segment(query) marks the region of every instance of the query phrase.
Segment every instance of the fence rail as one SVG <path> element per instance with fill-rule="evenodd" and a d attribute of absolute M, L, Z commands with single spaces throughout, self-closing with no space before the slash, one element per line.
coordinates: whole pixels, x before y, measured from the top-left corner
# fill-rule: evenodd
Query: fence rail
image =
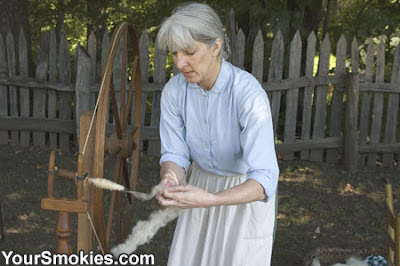
<path fill-rule="evenodd" d="M 388 167 L 398 167 L 400 148 L 399 114 L 400 81 L 399 46 L 395 51 L 391 64 L 391 77 L 389 82 L 384 79 L 387 67 L 383 40 L 376 46 L 371 37 L 366 53 L 364 70 L 360 68 L 360 52 L 357 40 L 353 38 L 350 51 L 343 35 L 336 44 L 335 62 L 331 62 L 332 46 L 328 35 L 324 38 L 318 52 L 315 33 L 309 35 L 305 46 L 298 31 L 285 52 L 283 36 L 278 30 L 273 39 L 271 53 L 266 56 L 263 36 L 259 31 L 253 45 L 252 74 L 259 80 L 270 99 L 277 152 L 282 154 L 285 161 L 296 158 L 318 162 L 338 163 L 342 161 L 349 167 L 382 165 Z M 100 71 L 109 43 L 109 32 L 104 33 L 101 44 L 97 45 L 94 33 L 89 36 L 87 50 L 78 45 L 74 53 L 74 64 L 72 64 L 67 39 L 64 34 L 57 45 L 54 29 L 42 35 L 35 74 L 32 78 L 27 75 L 27 49 L 23 31 L 19 36 L 18 65 L 15 61 L 14 36 L 10 33 L 4 37 L 0 35 L 0 144 L 37 145 L 48 145 L 52 148 L 70 149 L 76 142 L 76 135 L 79 128 L 78 117 L 85 111 L 94 108 L 100 85 Z M 158 155 L 160 147 L 158 129 L 160 114 L 160 98 L 162 89 L 166 81 L 166 53 L 156 47 L 154 53 L 154 72 L 153 81 L 149 83 L 150 39 L 146 31 L 140 36 L 139 45 L 143 85 L 142 104 L 142 149 L 151 155 Z M 236 66 L 244 68 L 245 36 L 240 30 L 229 35 L 234 42 L 232 61 Z M 127 71 L 121 69 L 122 51 L 117 54 L 115 71 Z M 316 55 L 319 55 L 317 75 L 314 69 Z M 110 117 L 109 132 L 114 127 Z M 116 92 L 120 93 L 119 86 L 115 86 Z M 334 63 L 334 74 L 330 67 Z M 285 70 L 284 62 L 289 62 Z M 115 84 L 122 82 L 114 79 Z M 98 52 L 95 47 L 102 47 Z M 98 53 L 102 58 L 95 58 Z"/>

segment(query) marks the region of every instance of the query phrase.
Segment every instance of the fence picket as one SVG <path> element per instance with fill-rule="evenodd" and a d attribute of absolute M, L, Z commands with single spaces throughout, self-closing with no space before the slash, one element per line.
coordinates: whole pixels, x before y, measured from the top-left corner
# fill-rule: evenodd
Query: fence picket
<path fill-rule="evenodd" d="M 64 66 L 59 68 L 59 81 L 64 84 L 69 84 L 71 81 L 71 68 L 69 51 L 68 42 L 64 31 L 62 31 L 59 46 L 59 66 Z M 62 112 L 60 112 L 59 118 L 65 120 L 72 120 L 72 107 L 71 105 L 72 97 L 71 93 L 63 92 L 59 92 L 59 103 L 60 101 L 59 107 Z M 70 134 L 60 134 L 60 147 L 64 150 L 70 150 Z"/>
<path fill-rule="evenodd" d="M 19 75 L 24 78 L 28 77 L 28 57 L 27 44 L 24 32 L 22 28 L 20 29 L 18 45 L 19 43 Z M 30 90 L 26 88 L 19 88 L 20 104 L 21 111 L 20 116 L 23 117 L 30 117 Z M 30 131 L 20 131 L 20 142 L 21 146 L 26 147 L 30 145 Z"/>
<path fill-rule="evenodd" d="M 315 105 L 315 110 L 313 130 L 312 139 L 321 139 L 325 137 L 325 130 L 327 111 L 327 100 L 328 89 L 329 89 L 327 85 L 323 85 L 316 88 Z M 329 64 L 330 58 L 331 46 L 328 33 L 324 39 L 321 46 L 320 59 L 319 63 L 318 76 L 324 76 L 328 75 L 329 71 Z M 310 160 L 317 162 L 323 162 L 323 150 L 313 150 L 310 154 Z"/>
<path fill-rule="evenodd" d="M 139 40 L 140 65 L 141 70 L 141 74 L 142 88 L 148 84 L 148 80 L 149 58 L 149 37 L 146 28 L 142 33 Z M 145 123 L 146 110 L 148 93 L 142 90 L 141 109 L 141 127 L 144 127 Z M 143 142 L 141 142 L 141 146 L 140 149 L 143 150 Z M 134 116 L 132 116 L 133 120 Z"/>
<path fill-rule="evenodd" d="M 4 40 L 2 35 L 0 33 L 0 77 L 2 78 L 7 77 L 7 68 L 8 70 L 7 63 L 6 50 Z M 3 85 L 0 85 L 0 116 L 8 116 L 8 93 L 7 86 Z M 8 130 L 0 130 L 0 145 L 7 145 L 8 143 Z"/>
<path fill-rule="evenodd" d="M 80 117 L 85 111 L 90 110 L 89 102 L 90 93 L 91 75 L 93 75 L 92 60 L 80 46 L 78 46 L 76 52 L 78 58 L 77 65 L 77 72 L 75 86 L 75 106 L 77 134 L 79 137 Z"/>
<path fill-rule="evenodd" d="M 284 137 L 284 143 L 294 143 L 296 135 L 297 116 L 298 110 L 298 100 L 299 88 L 287 90 L 286 99 L 286 107 Z M 301 59 L 302 43 L 299 31 L 297 31 L 291 43 L 290 50 L 289 74 L 289 78 L 296 78 L 300 77 L 301 65 Z M 284 160 L 291 160 L 295 157 L 293 153 L 290 153 L 283 156 Z"/>
<path fill-rule="evenodd" d="M 357 72 L 358 74 L 359 70 L 359 64 L 360 56 L 358 44 L 356 37 L 353 37 L 353 39 L 351 47 L 351 72 L 355 73 Z"/>
<path fill-rule="evenodd" d="M 302 131 L 301 136 L 302 140 L 309 140 L 311 135 L 311 127 L 312 109 L 313 87 L 305 87 L 304 90 L 303 103 L 302 126 Z M 305 67 L 305 77 L 313 77 L 314 64 L 314 60 L 316 51 L 316 37 L 314 32 L 311 32 L 307 40 L 306 64 Z M 306 150 L 300 153 L 300 158 L 303 160 L 308 160 L 310 152 Z"/>
<path fill-rule="evenodd" d="M 47 80 L 49 52 L 49 41 L 50 35 L 48 31 L 43 34 L 40 43 L 40 47 L 38 57 L 38 62 L 36 67 L 35 78 L 40 81 L 45 81 Z M 45 118 L 46 113 L 46 90 L 42 88 L 38 88 L 33 91 L 33 118 Z M 44 146 L 46 142 L 45 141 L 45 132 L 33 132 L 33 142 L 35 146 Z"/>
<path fill-rule="evenodd" d="M 58 73 L 57 69 L 57 41 L 56 36 L 55 29 L 52 29 L 50 33 L 49 60 L 49 81 L 56 82 Z M 57 115 L 57 93 L 53 90 L 48 90 L 48 119 L 56 119 Z M 49 144 L 51 149 L 55 149 L 58 145 L 57 144 L 57 133 L 49 132 Z"/>
<path fill-rule="evenodd" d="M 268 78 L 268 82 L 272 82 L 282 80 L 283 71 L 284 49 L 284 44 L 283 37 L 279 29 L 273 41 L 272 45 L 271 58 L 269 66 Z M 273 91 L 269 98 L 271 103 L 271 110 L 273 123 L 274 133 L 275 138 L 277 138 L 277 129 L 278 125 L 279 115 L 281 96 L 281 91 Z M 267 90 L 268 92 L 268 87 Z"/>
<path fill-rule="evenodd" d="M 371 130 L 370 144 L 376 144 L 380 142 L 381 130 L 382 126 L 383 106 L 383 101 L 384 93 L 379 92 L 375 92 L 374 98 L 373 115 Z M 384 43 L 382 39 L 378 46 L 377 55 L 376 74 L 376 78 L 375 83 L 383 83 L 384 81 L 385 54 L 384 53 Z M 377 154 L 371 153 L 368 156 L 368 166 L 375 166 L 377 161 Z"/>
<path fill-rule="evenodd" d="M 343 101 L 344 93 L 345 86 L 340 84 L 336 84 L 332 93 L 330 114 L 330 118 L 329 137 L 336 137 L 341 135 L 344 109 Z M 346 63 L 347 47 L 347 43 L 345 38 L 343 34 L 342 34 L 337 44 L 336 49 L 336 64 L 335 75 L 344 77 L 346 72 Z M 327 149 L 327 155 L 326 162 L 331 163 L 336 163 L 338 160 L 338 156 L 339 154 L 337 149 Z"/>
<path fill-rule="evenodd" d="M 399 104 L 399 94 L 392 93 L 388 95 L 388 101 L 386 122 L 384 140 L 384 144 L 391 144 L 395 143 L 396 137 L 397 120 L 398 116 Z M 400 48 L 399 44 L 396 48 L 394 56 L 392 68 L 391 83 L 394 84 L 400 84 Z M 383 166 L 388 167 L 393 167 L 394 154 L 388 154 L 383 154 Z"/>
<path fill-rule="evenodd" d="M 166 52 L 161 49 L 156 45 L 154 59 L 154 83 L 162 84 L 165 83 L 166 77 L 166 67 L 165 69 L 166 61 Z M 150 127 L 159 128 L 160 118 L 160 105 L 161 91 L 154 91 L 153 96 Z M 161 145 L 159 140 L 153 140 L 149 141 L 148 152 L 149 155 L 159 155 L 160 153 Z"/>
<path fill-rule="evenodd" d="M 255 78 L 261 83 L 263 79 L 263 69 L 264 49 L 264 41 L 263 39 L 261 30 L 259 30 L 256 36 L 253 47 L 252 68 L 252 73 Z"/>
<path fill-rule="evenodd" d="M 91 64 L 90 77 L 90 84 L 94 84 L 97 76 L 97 70 L 96 65 L 97 59 L 96 55 L 97 51 L 96 46 L 97 48 L 97 41 L 94 32 L 91 32 L 90 36 L 89 34 L 87 49 Z"/>
<path fill-rule="evenodd" d="M 14 37 L 11 32 L 8 32 L 6 37 L 7 51 L 8 74 L 9 77 L 15 77 L 16 75 L 16 61 L 15 46 Z M 13 117 L 18 117 L 18 101 L 17 97 L 18 93 L 17 91 L 17 87 L 13 86 L 9 86 L 9 98 L 10 116 Z M 19 144 L 19 132 L 12 129 L 11 134 L 11 143 L 15 144 Z"/>
<path fill-rule="evenodd" d="M 235 42 L 234 59 L 234 65 L 235 65 L 240 68 L 244 69 L 245 47 L 245 36 L 242 30 L 243 29 L 239 29 L 238 33 L 236 36 Z"/>
<path fill-rule="evenodd" d="M 106 59 L 106 57 L 110 43 L 110 39 L 109 32 L 106 30 L 105 30 L 102 41 L 101 56 L 101 72 L 100 72 L 101 74 L 104 68 L 104 64 Z M 93 109 L 94 109 L 95 105 L 98 95 L 98 91 L 96 92 L 92 92 L 90 96 L 90 108 Z"/>
<path fill-rule="evenodd" d="M 370 114 L 371 92 L 363 92 L 361 96 L 362 96 L 362 101 L 360 115 L 360 146 L 368 142 L 369 134 L 369 124 Z M 373 78 L 374 56 L 374 47 L 373 40 L 371 39 L 368 46 L 367 51 L 366 65 L 365 74 L 365 83 L 371 83 Z M 363 166 L 365 165 L 366 156 L 361 154 L 360 159 L 360 165 Z"/>
<path fill-rule="evenodd" d="M 233 65 L 239 65 L 236 63 L 238 63 L 236 55 L 237 54 L 236 49 L 236 43 L 237 39 L 236 32 L 236 26 L 234 10 L 233 8 L 229 8 L 226 15 L 227 34 L 229 41 L 229 42 L 231 49 L 231 57 L 229 58 Z"/>

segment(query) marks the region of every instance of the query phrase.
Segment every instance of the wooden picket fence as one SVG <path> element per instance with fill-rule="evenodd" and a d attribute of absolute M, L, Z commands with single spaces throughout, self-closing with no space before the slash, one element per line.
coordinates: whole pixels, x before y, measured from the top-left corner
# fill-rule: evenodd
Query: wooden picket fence
<path fill-rule="evenodd" d="M 360 52 L 357 40 L 353 38 L 350 51 L 343 35 L 336 44 L 336 62 L 334 73 L 330 69 L 331 52 L 332 46 L 328 35 L 323 39 L 318 53 L 316 36 L 312 32 L 307 39 L 307 46 L 302 48 L 302 39 L 298 31 L 293 38 L 287 55 L 282 35 L 279 30 L 274 37 L 269 57 L 265 56 L 263 35 L 260 30 L 254 42 L 251 72 L 260 82 L 268 94 L 270 100 L 277 151 L 284 160 L 302 159 L 316 162 L 343 163 L 350 169 L 366 166 L 398 167 L 400 148 L 398 119 L 400 84 L 400 51 L 398 46 L 393 57 L 391 78 L 389 82 L 384 80 L 385 62 L 384 41 L 375 46 L 372 37 L 369 44 L 364 69 L 360 68 Z M 52 30 L 42 35 L 36 69 L 34 77 L 27 77 L 27 48 L 23 32 L 19 37 L 19 70 L 15 66 L 14 35 L 0 36 L 0 145 L 10 143 L 25 146 L 33 145 L 38 146 L 48 145 L 53 149 L 76 149 L 76 138 L 79 115 L 84 111 L 94 108 L 100 84 L 100 71 L 109 43 L 109 32 L 105 33 L 101 44 L 97 45 L 95 36 L 90 34 L 87 49 L 77 46 L 72 65 L 68 42 L 64 34 L 57 46 L 55 32 Z M 156 47 L 154 54 L 154 72 L 153 81 L 149 83 L 150 39 L 145 30 L 140 37 L 140 55 L 143 85 L 142 106 L 142 150 L 151 155 L 159 155 L 160 147 L 158 128 L 160 117 L 160 101 L 161 91 L 166 81 L 166 53 Z M 240 30 L 229 34 L 234 48 L 231 62 L 238 67 L 244 67 L 245 36 Z M 122 53 L 117 54 L 115 71 L 121 71 Z M 314 74 L 315 55 L 319 55 L 318 72 Z M 288 70 L 284 71 L 284 57 L 288 56 Z M 74 80 L 71 73 L 76 73 Z M 265 58 L 269 58 L 267 65 Z"/>

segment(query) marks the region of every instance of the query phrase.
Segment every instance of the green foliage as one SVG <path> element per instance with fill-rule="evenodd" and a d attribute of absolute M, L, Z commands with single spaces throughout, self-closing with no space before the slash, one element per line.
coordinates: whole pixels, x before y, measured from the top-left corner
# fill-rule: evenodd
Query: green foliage
<path fill-rule="evenodd" d="M 227 21 L 225 15 L 230 8 L 234 8 L 237 31 L 240 27 L 247 37 L 246 52 L 246 68 L 250 69 L 252 54 L 251 48 L 257 32 L 261 28 L 265 41 L 265 49 L 267 56 L 271 48 L 272 40 L 277 31 L 281 30 L 286 46 L 285 50 L 288 51 L 288 46 L 296 31 L 299 30 L 303 41 L 312 31 L 316 33 L 318 40 L 322 40 L 324 31 L 328 30 L 331 43 L 336 43 L 342 33 L 347 37 L 349 46 L 354 35 L 358 38 L 362 50 L 367 46 L 369 38 L 378 38 L 383 35 L 386 40 L 387 57 L 393 53 L 393 48 L 399 43 L 400 7 L 400 1 L 392 0 L 388 1 L 376 0 L 303 0 L 238 0 L 234 1 L 222 0 L 203 0 L 218 11 L 223 22 Z M 162 1 L 152 0 L 73 0 L 29 0 L 29 15 L 30 29 L 33 49 L 37 49 L 40 36 L 43 31 L 63 25 L 64 30 L 70 43 L 71 51 L 79 41 L 82 46 L 86 45 L 87 35 L 94 30 L 99 41 L 102 37 L 105 29 L 112 31 L 116 25 L 124 21 L 131 23 L 136 27 L 139 36 L 146 29 L 149 34 L 150 40 L 154 40 L 159 27 L 164 18 L 169 16 L 174 8 L 185 1 L 181 0 L 166 0 Z M 167 74 L 171 72 L 172 63 L 169 57 Z"/>

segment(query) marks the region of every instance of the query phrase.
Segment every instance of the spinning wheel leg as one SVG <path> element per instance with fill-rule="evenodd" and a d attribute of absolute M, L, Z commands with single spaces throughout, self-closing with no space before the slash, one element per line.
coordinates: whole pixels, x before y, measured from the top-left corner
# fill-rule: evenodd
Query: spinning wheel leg
<path fill-rule="evenodd" d="M 58 238 L 58 245 L 57 243 L 56 253 L 66 254 L 70 254 L 72 253 L 72 249 L 71 245 L 70 238 L 72 234 L 72 227 L 71 223 L 70 214 L 67 212 L 59 212 L 57 221 L 56 226 L 56 234 Z"/>

